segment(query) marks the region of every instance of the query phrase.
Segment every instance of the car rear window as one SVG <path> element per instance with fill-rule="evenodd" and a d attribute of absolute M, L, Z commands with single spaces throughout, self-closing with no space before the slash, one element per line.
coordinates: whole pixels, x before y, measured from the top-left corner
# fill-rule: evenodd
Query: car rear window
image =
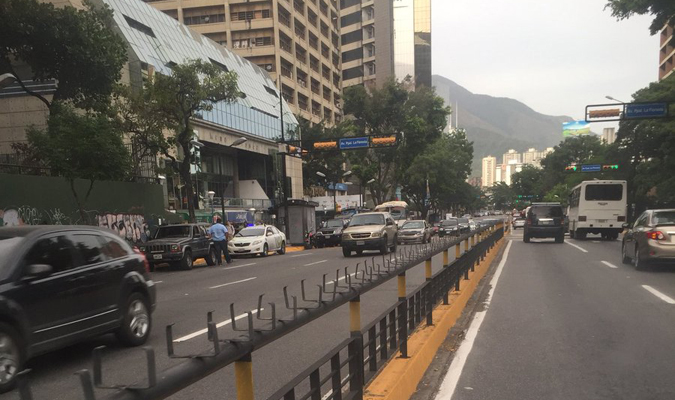
<path fill-rule="evenodd" d="M 563 215 L 562 206 L 534 206 L 530 208 L 530 215 L 535 218 L 539 219 L 540 218 L 549 218 L 562 217 Z"/>
<path fill-rule="evenodd" d="M 666 225 L 671 224 L 675 225 L 675 211 L 663 211 L 661 212 L 654 212 L 652 219 L 652 225 Z M 1 247 L 0 252 L 1 254 Z"/>
<path fill-rule="evenodd" d="M 585 193 L 585 201 L 620 201 L 623 196 L 623 185 L 619 184 L 590 184 L 586 186 Z"/>

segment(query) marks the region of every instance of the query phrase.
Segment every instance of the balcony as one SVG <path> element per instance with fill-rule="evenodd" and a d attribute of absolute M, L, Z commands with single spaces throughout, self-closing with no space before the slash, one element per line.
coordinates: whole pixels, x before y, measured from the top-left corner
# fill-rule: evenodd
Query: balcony
<path fill-rule="evenodd" d="M 294 9 L 300 14 L 304 16 L 305 14 L 305 6 L 303 2 L 296 0 L 294 0 L 293 3 Z"/>
<path fill-rule="evenodd" d="M 287 67 L 282 65 L 281 68 L 281 75 L 291 79 L 293 78 L 293 74 L 291 69 Z"/>
<path fill-rule="evenodd" d="M 281 24 L 289 28 L 290 30 L 291 26 L 291 23 L 290 18 L 288 15 L 284 15 L 283 13 L 279 13 L 278 17 Z"/>
<path fill-rule="evenodd" d="M 314 71 L 318 73 L 320 72 L 319 68 L 319 64 L 318 61 L 314 61 L 314 59 L 313 59 L 311 60 L 310 61 L 310 68 Z"/>
<path fill-rule="evenodd" d="M 289 53 L 289 54 L 293 54 L 292 51 L 292 46 L 290 42 L 280 41 L 280 48 L 285 51 Z"/>

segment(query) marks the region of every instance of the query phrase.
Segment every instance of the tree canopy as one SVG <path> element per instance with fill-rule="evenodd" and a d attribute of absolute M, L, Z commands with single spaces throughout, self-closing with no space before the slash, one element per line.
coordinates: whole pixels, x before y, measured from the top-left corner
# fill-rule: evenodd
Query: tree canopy
<path fill-rule="evenodd" d="M 657 33 L 667 24 L 675 24 L 675 2 L 668 0 L 608 0 L 606 7 L 610 8 L 613 16 L 619 19 L 627 19 L 634 15 L 644 15 L 648 14 L 654 17 L 650 27 L 650 31 L 652 35 Z"/>

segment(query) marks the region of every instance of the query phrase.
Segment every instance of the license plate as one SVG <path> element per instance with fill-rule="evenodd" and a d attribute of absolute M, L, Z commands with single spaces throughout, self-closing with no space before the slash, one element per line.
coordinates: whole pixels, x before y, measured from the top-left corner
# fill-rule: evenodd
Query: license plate
<path fill-rule="evenodd" d="M 330 234 L 326 234 L 325 236 L 326 238 L 330 238 L 332 236 Z"/>
<path fill-rule="evenodd" d="M 553 221 L 540 221 L 541 225 L 552 225 L 553 223 Z"/>
<path fill-rule="evenodd" d="M 360 246 L 365 245 L 365 241 L 358 241 L 356 242 L 357 246 Z"/>
<path fill-rule="evenodd" d="M 605 223 L 608 221 L 605 219 L 601 219 L 596 221 L 599 223 Z"/>
<path fill-rule="evenodd" d="M 156 259 L 162 259 L 162 255 L 160 254 L 156 255 L 153 255 L 153 258 Z"/>

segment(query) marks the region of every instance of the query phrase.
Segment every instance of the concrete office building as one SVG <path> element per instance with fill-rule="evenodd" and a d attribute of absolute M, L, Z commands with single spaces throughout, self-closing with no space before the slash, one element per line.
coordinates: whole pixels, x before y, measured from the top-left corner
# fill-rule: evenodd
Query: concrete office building
<path fill-rule="evenodd" d="M 675 69 L 675 47 L 671 45 L 672 40 L 675 32 L 675 25 L 667 25 L 661 30 L 660 37 L 659 66 L 659 81 L 671 75 Z"/>
<path fill-rule="evenodd" d="M 323 120 L 330 125 L 342 119 L 341 104 L 342 74 L 337 0 L 258 0 L 254 1 L 230 0 L 146 0 L 149 4 L 250 61 L 267 71 L 281 90 L 293 113 L 309 121 L 317 123 Z"/>
<path fill-rule="evenodd" d="M 522 162 L 522 158 L 520 153 L 513 149 L 511 149 L 507 151 L 509 152 L 503 154 L 503 159 L 502 164 L 508 164 L 512 161 L 517 161 L 515 162 L 520 163 Z"/>
<path fill-rule="evenodd" d="M 413 86 L 424 85 L 431 87 L 431 0 L 340 0 L 343 80 L 344 87 L 356 85 L 374 86 L 392 76 L 402 81 L 408 75 L 413 78 Z"/>
<path fill-rule="evenodd" d="M 497 163 L 496 157 L 491 156 L 487 156 L 482 159 L 482 170 L 481 183 L 483 187 L 492 187 L 497 180 L 495 175 L 496 171 L 496 161 Z"/>
<path fill-rule="evenodd" d="M 611 144 L 615 142 L 616 138 L 615 128 L 611 127 L 609 128 L 605 128 L 603 129 L 602 140 L 605 144 Z"/>

